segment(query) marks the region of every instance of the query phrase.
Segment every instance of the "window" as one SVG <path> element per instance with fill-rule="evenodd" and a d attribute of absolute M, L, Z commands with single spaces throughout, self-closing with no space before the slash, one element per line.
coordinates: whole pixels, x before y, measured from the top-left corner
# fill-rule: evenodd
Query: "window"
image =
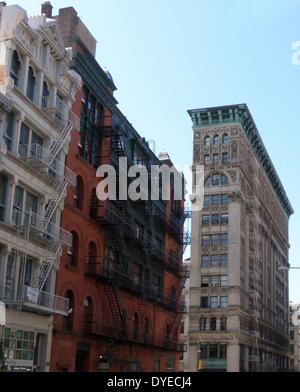
<path fill-rule="evenodd" d="M 67 265 L 71 266 L 72 267 L 76 267 L 78 262 L 79 243 L 79 239 L 77 233 L 75 232 L 73 232 L 71 233 L 73 238 L 72 241 L 72 246 L 73 247 L 69 248 L 68 253 Z"/>
<path fill-rule="evenodd" d="M 134 313 L 133 320 L 133 329 L 134 333 L 138 334 L 139 332 L 139 317 L 137 313 Z"/>
<path fill-rule="evenodd" d="M 93 242 L 91 242 L 88 247 L 88 253 L 87 262 L 92 264 L 96 264 L 97 262 L 97 247 L 95 243 Z"/>
<path fill-rule="evenodd" d="M 208 268 L 209 264 L 209 256 L 205 255 L 206 256 L 202 256 L 201 261 L 201 267 L 204 268 Z"/>
<path fill-rule="evenodd" d="M 210 308 L 213 309 L 218 308 L 218 298 L 217 296 L 213 296 L 211 297 L 210 298 Z"/>
<path fill-rule="evenodd" d="M 210 163 L 210 155 L 204 155 L 204 165 L 209 165 Z"/>
<path fill-rule="evenodd" d="M 214 174 L 214 175 L 208 177 L 205 182 L 205 187 L 218 186 L 227 186 L 229 185 L 229 181 L 227 176 L 218 174 Z"/>
<path fill-rule="evenodd" d="M 175 358 L 173 357 L 168 357 L 166 360 L 166 371 L 168 371 L 173 372 L 175 369 Z"/>
<path fill-rule="evenodd" d="M 225 344 L 220 344 L 219 349 L 219 358 L 222 359 L 226 359 L 227 357 L 227 345 Z"/>
<path fill-rule="evenodd" d="M 206 323 L 207 319 L 205 317 L 201 317 L 199 321 L 199 330 L 201 331 L 205 331 L 206 329 Z"/>
<path fill-rule="evenodd" d="M 213 145 L 215 146 L 219 145 L 220 140 L 219 135 L 215 135 L 213 141 Z"/>
<path fill-rule="evenodd" d="M 201 276 L 201 288 L 208 288 L 209 286 L 209 277 L 207 276 Z"/>
<path fill-rule="evenodd" d="M 21 223 L 23 207 L 24 191 L 24 189 L 19 186 L 16 186 L 15 189 L 14 196 L 13 209 L 12 216 L 12 220 L 15 225 L 17 225 Z"/>
<path fill-rule="evenodd" d="M 222 195 L 221 198 L 221 202 L 222 206 L 227 206 L 229 203 L 229 199 L 228 195 Z"/>
<path fill-rule="evenodd" d="M 228 233 L 224 233 L 222 234 L 221 235 L 221 245 L 223 246 L 227 246 L 228 244 Z"/>
<path fill-rule="evenodd" d="M 208 308 L 208 297 L 201 297 L 200 302 L 200 307 L 204 308 Z"/>
<path fill-rule="evenodd" d="M 136 222 L 134 224 L 134 229 L 136 238 L 142 241 L 143 240 L 144 228 L 140 223 Z"/>
<path fill-rule="evenodd" d="M 7 115 L 7 123 L 5 128 L 4 131 L 3 139 L 8 151 L 12 152 L 12 145 L 14 129 L 15 120 L 15 116 L 13 112 L 12 112 Z"/>
<path fill-rule="evenodd" d="M 155 274 L 153 274 L 153 279 L 152 277 L 153 283 L 153 288 L 156 293 L 160 293 L 161 291 L 161 284 L 162 280 L 160 276 Z"/>
<path fill-rule="evenodd" d="M 219 276 L 211 276 L 210 279 L 210 285 L 211 287 L 215 287 L 219 286 Z"/>
<path fill-rule="evenodd" d="M 220 221 L 220 215 L 218 214 L 213 214 L 211 217 L 211 224 L 214 225 L 219 225 Z"/>
<path fill-rule="evenodd" d="M 219 154 L 214 154 L 213 157 L 213 162 L 214 164 L 218 164 L 219 162 Z"/>
<path fill-rule="evenodd" d="M 28 75 L 27 88 L 26 95 L 29 99 L 33 101 L 34 98 L 35 84 L 36 81 L 34 72 L 32 67 L 29 67 L 28 71 Z"/>
<path fill-rule="evenodd" d="M 294 332 L 294 330 L 291 330 L 290 333 L 290 339 L 293 340 L 295 339 Z"/>
<path fill-rule="evenodd" d="M 210 137 L 208 136 L 206 136 L 204 140 L 204 145 L 206 146 L 210 146 Z"/>
<path fill-rule="evenodd" d="M 221 224 L 228 224 L 228 214 L 222 214 L 221 217 Z"/>
<path fill-rule="evenodd" d="M 211 196 L 205 195 L 204 198 L 204 206 L 210 206 L 211 202 Z"/>
<path fill-rule="evenodd" d="M 5 357 L 10 358 L 16 361 L 33 361 L 34 357 L 34 350 L 35 336 L 34 332 L 22 330 L 17 330 L 10 328 L 5 328 L 4 332 L 4 336 L 3 345 Z"/>
<path fill-rule="evenodd" d="M 221 266 L 223 267 L 227 267 L 228 263 L 228 256 L 227 254 L 223 254 L 219 257 L 221 257 Z"/>
<path fill-rule="evenodd" d="M 223 308 L 227 308 L 228 306 L 228 298 L 227 296 L 224 296 L 220 297 L 220 307 Z"/>
<path fill-rule="evenodd" d="M 202 236 L 202 246 L 210 246 L 210 236 L 208 235 L 204 235 L 206 236 Z"/>
<path fill-rule="evenodd" d="M 154 362 L 154 372 L 156 373 L 160 372 L 160 359 L 155 359 Z"/>
<path fill-rule="evenodd" d="M 15 50 L 12 55 L 11 68 L 10 75 L 11 77 L 14 81 L 15 86 L 18 86 L 20 69 L 21 68 L 21 64 L 20 62 L 18 53 Z"/>
<path fill-rule="evenodd" d="M 222 331 L 226 331 L 227 329 L 227 318 L 225 317 L 221 317 L 220 322 L 220 330 Z"/>
<path fill-rule="evenodd" d="M 0 222 L 4 222 L 5 216 L 6 203 L 7 193 L 7 188 L 8 180 L 6 176 L 2 174 L 0 174 Z"/>
<path fill-rule="evenodd" d="M 212 317 L 210 320 L 210 331 L 216 331 L 217 329 L 217 321 L 216 317 Z"/>
<path fill-rule="evenodd" d="M 220 195 L 213 195 L 212 198 L 212 205 L 215 206 L 219 206 L 220 204 Z"/>
<path fill-rule="evenodd" d="M 218 267 L 219 265 L 219 260 L 220 256 L 218 255 L 212 255 L 211 258 L 211 267 L 214 268 Z"/>
<path fill-rule="evenodd" d="M 228 153 L 223 153 L 222 156 L 222 162 L 223 164 L 227 164 L 229 161 L 229 157 Z"/>
<path fill-rule="evenodd" d="M 69 308 L 70 310 L 68 316 L 65 316 L 63 320 L 63 328 L 67 331 L 71 331 L 73 330 L 73 326 L 75 306 L 74 294 L 73 293 L 71 290 L 68 290 L 65 295 L 65 299 L 66 297 L 69 301 Z"/>
<path fill-rule="evenodd" d="M 214 234 L 216 235 L 212 235 L 212 246 L 219 246 L 220 244 L 220 235 L 218 234 Z"/>
<path fill-rule="evenodd" d="M 229 185 L 229 181 L 227 176 L 223 175 L 221 177 L 221 185 L 223 186 L 227 186 Z"/>
<path fill-rule="evenodd" d="M 82 210 L 83 208 L 84 189 L 84 184 L 82 178 L 79 176 L 77 176 L 77 180 L 76 185 L 74 196 L 74 206 L 78 209 Z"/>
<path fill-rule="evenodd" d="M 42 101 L 42 108 L 45 109 L 49 107 L 49 98 L 50 94 L 48 86 L 46 82 L 44 80 L 43 84 Z"/>
<path fill-rule="evenodd" d="M 214 174 L 212 177 L 212 186 L 219 186 L 220 184 L 220 175 L 218 174 Z"/>
<path fill-rule="evenodd" d="M 227 287 L 228 285 L 228 275 L 222 275 L 220 280 L 221 286 L 222 287 Z"/>
<path fill-rule="evenodd" d="M 101 137 L 103 122 L 103 113 L 101 109 L 101 105 L 95 102 L 95 98 L 89 93 L 88 89 L 84 85 L 83 89 L 81 115 L 80 142 L 80 154 L 82 158 L 91 164 L 95 167 L 98 167 L 99 162 L 101 153 L 100 154 L 101 146 Z"/>
<path fill-rule="evenodd" d="M 218 359 L 218 344 L 209 344 L 209 358 L 212 359 Z"/>
<path fill-rule="evenodd" d="M 203 215 L 202 218 L 202 225 L 205 226 L 209 226 L 210 222 L 210 216 L 208 215 Z"/>
<path fill-rule="evenodd" d="M 228 145 L 229 143 L 229 138 L 228 134 L 224 134 L 223 137 L 222 142 L 224 145 Z"/>

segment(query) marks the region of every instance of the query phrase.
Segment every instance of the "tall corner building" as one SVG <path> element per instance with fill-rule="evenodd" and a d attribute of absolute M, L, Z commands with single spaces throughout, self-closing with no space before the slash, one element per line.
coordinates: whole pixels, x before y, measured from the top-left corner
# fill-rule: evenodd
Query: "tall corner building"
<path fill-rule="evenodd" d="M 280 271 L 279 267 L 288 266 L 288 223 L 293 210 L 246 104 L 187 111 L 193 121 L 194 143 L 193 164 L 205 166 L 205 189 L 204 206 L 202 212 L 193 212 L 192 221 L 192 237 L 191 272 L 189 310 L 189 345 L 188 366 L 189 371 L 216 371 L 243 372 L 275 370 L 283 370 L 288 368 L 289 354 L 289 310 L 288 277 L 287 271 Z"/>

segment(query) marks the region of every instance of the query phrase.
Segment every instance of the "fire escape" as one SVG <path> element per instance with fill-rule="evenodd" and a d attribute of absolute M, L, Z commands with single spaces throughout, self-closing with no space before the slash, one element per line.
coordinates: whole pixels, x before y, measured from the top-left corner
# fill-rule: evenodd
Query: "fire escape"
<path fill-rule="evenodd" d="M 53 267 L 59 260 L 61 253 L 62 246 L 72 247 L 72 235 L 55 224 L 54 215 L 65 195 L 68 185 L 76 186 L 76 175 L 63 164 L 58 158 L 58 156 L 68 139 L 74 127 L 78 127 L 79 120 L 73 113 L 69 113 L 63 102 L 57 97 L 56 108 L 48 108 L 48 97 L 43 97 L 42 107 L 58 136 L 48 148 L 38 144 L 27 145 L 23 144 L 19 145 L 18 157 L 27 167 L 30 170 L 48 182 L 51 187 L 51 193 L 47 195 L 47 202 L 43 214 L 39 215 L 31 211 L 19 212 L 14 212 L 12 218 L 12 225 L 16 228 L 18 237 L 26 241 L 26 249 L 28 246 L 28 241 L 32 240 L 40 242 L 45 249 L 44 255 L 41 260 L 33 281 L 30 288 L 23 285 L 18 296 L 18 308 L 20 309 L 24 301 L 29 298 L 27 293 L 34 293 L 35 299 L 33 301 L 38 303 L 42 295 L 42 291 L 48 277 Z M 26 263 L 27 255 L 19 252 L 15 252 L 13 257 L 20 257 Z M 65 313 L 69 310 L 65 308 Z"/>
<path fill-rule="evenodd" d="M 166 349 L 177 351 L 183 351 L 176 342 L 177 338 L 176 333 L 185 307 L 179 300 L 184 283 L 189 273 L 178 262 L 178 258 L 182 257 L 183 251 L 187 239 L 183 238 L 179 242 L 178 235 L 175 231 L 180 225 L 175 228 L 173 223 L 173 232 L 179 243 L 177 255 L 171 255 L 166 252 L 163 246 L 155 241 L 154 231 L 157 224 L 165 230 L 167 225 L 166 214 L 163 203 L 149 200 L 135 202 L 143 212 L 143 229 L 140 233 L 130 220 L 130 210 L 131 206 L 128 200 L 106 201 L 102 203 L 95 198 L 92 203 L 91 210 L 92 216 L 104 230 L 105 236 L 105 242 L 113 251 L 113 260 L 107 260 L 106 256 L 96 263 L 96 266 L 87 265 L 87 275 L 95 278 L 104 285 L 108 302 L 116 328 L 108 330 L 100 326 L 94 333 L 105 338 L 110 337 L 115 340 L 115 344 L 123 342 L 127 343 L 153 345 Z M 166 346 L 166 342 L 150 336 L 140 336 L 128 330 L 119 288 L 128 290 L 140 296 L 140 309 L 142 314 L 147 301 L 156 302 L 163 306 L 170 307 L 170 300 L 154 288 L 147 280 L 135 281 L 128 268 L 127 247 L 133 247 L 139 251 L 144 265 L 143 276 L 147 276 L 148 266 L 154 261 L 158 262 L 165 268 L 170 260 L 177 265 L 177 274 L 180 278 L 180 283 L 177 292 L 178 303 L 173 301 L 171 310 L 176 312 L 176 322 L 170 336 L 175 339 Z M 106 131 L 105 136 L 111 139 L 111 161 L 117 170 L 118 176 L 123 174 L 127 176 L 127 172 L 119 174 L 119 158 L 126 157 L 129 168 L 133 163 L 127 156 L 122 133 L 112 127 L 110 132 Z M 150 159 L 135 163 L 150 169 L 151 161 Z M 151 181 L 151 175 L 148 175 L 148 182 L 150 187 Z"/>

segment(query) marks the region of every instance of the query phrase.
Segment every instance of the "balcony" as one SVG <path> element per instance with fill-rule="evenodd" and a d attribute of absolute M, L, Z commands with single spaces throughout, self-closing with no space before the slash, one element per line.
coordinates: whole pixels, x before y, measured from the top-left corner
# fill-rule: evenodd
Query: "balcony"
<path fill-rule="evenodd" d="M 67 316 L 69 311 L 69 299 L 62 297 L 57 296 L 53 294 L 41 291 L 40 292 L 36 289 L 30 288 L 32 287 L 25 286 L 24 289 L 23 303 L 23 307 L 32 311 L 37 311 L 38 313 L 53 314 L 58 315 Z"/>
<path fill-rule="evenodd" d="M 43 96 L 42 99 L 42 109 L 47 115 L 56 125 L 56 126 L 62 124 L 66 123 L 69 119 L 68 116 L 69 110 L 65 103 L 57 96 L 56 97 L 56 105 L 52 107 L 50 96 Z"/>
<path fill-rule="evenodd" d="M 20 144 L 18 154 L 21 161 L 39 173 L 45 176 L 52 181 L 56 183 L 61 183 L 65 180 L 72 185 L 76 187 L 76 174 L 73 172 L 57 159 L 51 159 L 50 150 L 43 147 L 38 144 L 34 144 L 30 145 Z"/>
<path fill-rule="evenodd" d="M 250 310 L 249 314 L 250 314 L 251 317 L 258 318 L 260 317 L 260 312 L 256 310 Z"/>
<path fill-rule="evenodd" d="M 15 308 L 19 303 L 22 308 L 31 312 L 36 313 L 47 315 L 58 315 L 67 316 L 69 311 L 69 299 L 55 295 L 51 293 L 46 292 L 24 285 L 21 294 L 19 290 L 13 289 L 7 285 L 8 286 L 0 288 L 0 300 L 4 302 L 8 307 Z"/>
<path fill-rule="evenodd" d="M 45 242 L 55 243 L 59 242 L 65 246 L 72 247 L 72 234 L 63 229 L 56 225 L 50 222 L 48 224 L 45 228 L 45 222 L 44 217 L 40 216 L 35 213 L 31 212 L 26 212 L 18 211 L 14 210 L 12 214 L 12 221 L 11 225 L 16 229 L 28 229 L 29 238 Z"/>
<path fill-rule="evenodd" d="M 126 328 L 119 328 L 119 329 L 114 326 L 110 326 L 97 320 L 101 319 L 95 315 L 91 316 L 87 315 L 83 317 L 83 333 L 86 335 L 92 335 L 100 337 L 104 337 L 113 339 L 116 341 L 128 342 L 133 343 L 140 345 L 145 345 L 151 347 L 155 347 L 163 349 L 170 351 L 182 352 L 186 352 L 186 345 L 178 343 L 178 341 L 172 339 L 166 338 L 162 338 L 156 337 L 151 334 L 137 331 L 130 331 Z"/>
<path fill-rule="evenodd" d="M 128 225 L 124 231 L 124 238 L 126 239 L 126 243 L 131 246 L 136 247 L 144 248 L 146 244 L 146 238 L 142 230 L 139 231 L 129 225 Z"/>

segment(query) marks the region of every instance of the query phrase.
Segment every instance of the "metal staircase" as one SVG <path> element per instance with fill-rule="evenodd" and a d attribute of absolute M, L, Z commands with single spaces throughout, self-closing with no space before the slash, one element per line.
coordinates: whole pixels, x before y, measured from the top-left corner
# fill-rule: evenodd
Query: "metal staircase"
<path fill-rule="evenodd" d="M 122 340 L 124 339 L 126 340 L 128 336 L 127 329 L 126 320 L 123 313 L 121 304 L 121 300 L 119 290 L 117 286 L 113 284 L 110 284 L 106 283 L 105 286 L 105 292 L 107 297 L 111 312 L 115 322 L 116 328 L 117 337 Z"/>

